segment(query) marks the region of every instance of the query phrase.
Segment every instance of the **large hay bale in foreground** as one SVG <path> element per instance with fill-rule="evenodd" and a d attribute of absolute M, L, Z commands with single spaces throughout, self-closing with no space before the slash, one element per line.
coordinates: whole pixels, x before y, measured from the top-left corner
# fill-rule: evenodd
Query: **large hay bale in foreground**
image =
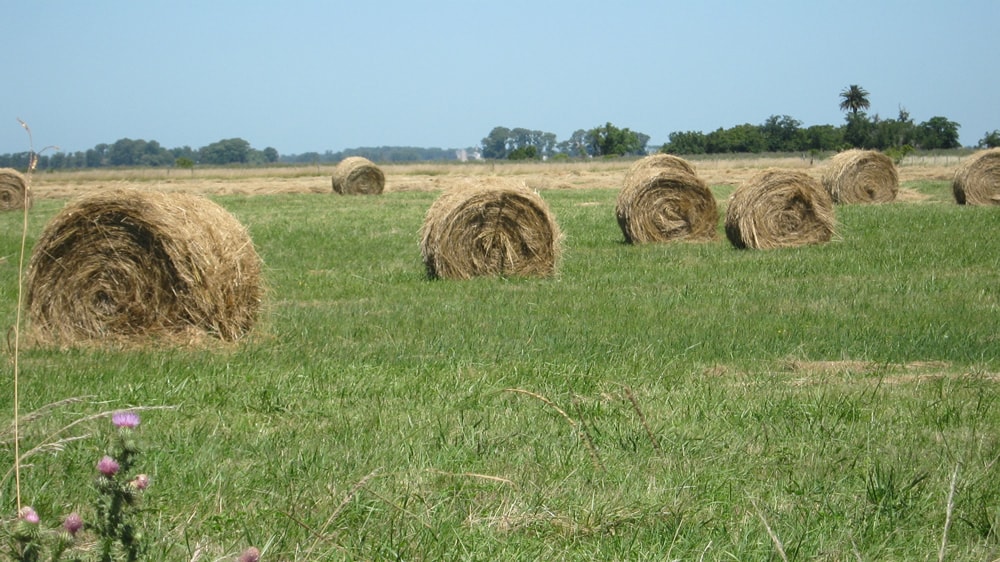
<path fill-rule="evenodd" d="M 828 242 L 835 231 L 835 219 L 832 199 L 817 181 L 803 172 L 771 169 L 759 172 L 750 178 L 733 193 L 726 211 L 725 228 L 727 237 L 736 248 L 764 249 L 799 246 Z"/>
<path fill-rule="evenodd" d="M 467 279 L 479 276 L 548 276 L 556 273 L 560 254 L 561 234 L 557 222 L 543 199 L 520 182 L 495 178 L 485 178 L 452 188 L 441 195 L 428 209 L 421 231 L 420 249 L 429 278 Z"/>
<path fill-rule="evenodd" d="M 28 189 L 26 180 L 22 174 L 16 170 L 9 168 L 0 168 L 0 211 L 5 211 L 30 208 L 32 203 L 30 192 Z"/>
<path fill-rule="evenodd" d="M 180 193 L 161 193 L 124 189 L 117 189 L 86 196 L 70 203 L 47 224 L 35 246 L 27 274 L 27 304 L 32 336 L 38 343 L 68 345 L 78 343 L 153 338 L 180 342 L 198 340 L 207 335 L 231 342 L 248 333 L 256 322 L 263 293 L 261 278 L 262 263 L 244 226 L 223 208 L 202 196 Z"/>
<path fill-rule="evenodd" d="M 977 152 L 963 161 L 956 171 L 953 182 L 953 193 L 957 204 L 980 205 L 1000 205 L 1000 148 L 993 148 Z"/>
<path fill-rule="evenodd" d="M 895 201 L 899 187 L 898 173 L 894 161 L 888 156 L 876 150 L 851 149 L 834 155 L 830 160 L 821 177 L 821 182 L 824 188 L 831 196 L 835 203 L 849 204 L 854 203 L 882 203 Z"/>
<path fill-rule="evenodd" d="M 715 237 L 718 220 L 718 207 L 714 196 L 706 184 L 695 175 L 693 168 L 682 159 L 664 154 L 651 156 L 639 161 L 626 173 L 623 187 L 617 196 L 616 217 L 627 243 L 663 242 L 677 240 L 710 240 Z"/>
<path fill-rule="evenodd" d="M 356 194 L 381 194 L 384 188 L 385 182 L 384 174 L 380 168 L 366 158 L 358 156 L 350 156 L 338 163 L 333 172 L 332 179 L 332 187 L 334 192 L 347 195 Z"/>

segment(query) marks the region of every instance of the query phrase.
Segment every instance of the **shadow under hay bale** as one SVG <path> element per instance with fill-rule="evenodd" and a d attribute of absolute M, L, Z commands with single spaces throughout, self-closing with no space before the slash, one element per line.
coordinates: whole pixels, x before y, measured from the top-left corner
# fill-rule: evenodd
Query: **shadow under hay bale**
<path fill-rule="evenodd" d="M 0 211 L 6 211 L 31 208 L 32 204 L 32 198 L 27 186 L 27 182 L 22 174 L 16 170 L 9 168 L 0 168 Z"/>
<path fill-rule="evenodd" d="M 188 194 L 147 192 L 128 189 L 115 189 L 83 197 L 70 203 L 46 225 L 34 249 L 28 268 L 26 287 L 30 334 L 36 343 L 62 345 L 152 339 L 182 342 L 196 341 L 207 335 L 226 341 L 236 341 L 248 333 L 255 324 L 263 294 L 261 279 L 262 263 L 244 226 L 223 208 L 204 197 Z"/>
<path fill-rule="evenodd" d="M 626 242 L 635 244 L 679 240 L 710 240 L 715 238 L 719 215 L 717 203 L 714 196 L 706 184 L 696 176 L 692 167 L 682 159 L 664 154 L 658 154 L 640 160 L 627 171 L 622 189 L 619 193 L 616 206 L 616 218 L 625 238 Z"/>
<path fill-rule="evenodd" d="M 385 185 L 385 177 L 381 169 L 365 157 L 353 156 L 344 159 L 338 163 L 333 172 L 332 179 L 332 187 L 334 192 L 347 195 L 358 194 L 368 194 L 373 195 L 382 193 Z"/>
<path fill-rule="evenodd" d="M 1000 205 L 1000 148 L 994 148 L 980 151 L 970 156 L 962 162 L 956 171 L 952 185 L 954 198 L 958 204 L 979 205 L 983 206 Z"/>
<path fill-rule="evenodd" d="M 882 203 L 895 201 L 899 187 L 898 173 L 894 163 L 890 157 L 878 151 L 873 150 L 851 149 L 834 155 L 830 160 L 822 175 L 821 182 L 824 188 L 830 195 L 834 203 L 850 204 L 855 203 Z"/>
<path fill-rule="evenodd" d="M 733 193 L 726 211 L 725 232 L 732 245 L 737 248 L 764 249 L 801 246 L 828 242 L 835 232 L 835 217 L 832 199 L 816 180 L 803 172 L 769 169 L 758 173 L 750 178 Z"/>
<path fill-rule="evenodd" d="M 429 207 L 420 234 L 420 249 L 429 278 L 466 279 L 481 276 L 550 276 L 556 272 L 560 254 L 561 234 L 556 221 L 544 200 L 521 183 L 497 178 L 484 178 L 446 191 Z"/>

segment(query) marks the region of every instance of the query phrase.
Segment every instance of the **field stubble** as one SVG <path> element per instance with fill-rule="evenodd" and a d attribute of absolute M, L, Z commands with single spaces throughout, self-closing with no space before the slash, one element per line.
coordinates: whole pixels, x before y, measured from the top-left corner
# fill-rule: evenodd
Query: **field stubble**
<path fill-rule="evenodd" d="M 36 198 L 71 198 L 89 191 L 118 187 L 154 188 L 160 191 L 197 193 L 208 195 L 257 195 L 331 192 L 334 165 L 299 165 L 252 168 L 198 168 L 191 171 L 173 168 L 101 169 L 36 174 L 32 182 L 32 191 Z M 633 159 L 613 159 L 566 162 L 535 162 L 527 163 L 497 162 L 381 164 L 386 176 L 385 192 L 445 190 L 470 177 L 485 176 L 511 176 L 523 179 L 530 189 L 562 189 L 620 188 L 626 171 Z M 759 170 L 771 167 L 801 170 L 819 180 L 826 161 L 804 157 L 715 158 L 704 157 L 690 160 L 699 175 L 709 186 L 737 186 Z M 899 167 L 900 182 L 951 180 L 961 158 L 953 156 L 921 156 L 907 158 Z M 903 188 L 899 198 L 906 200 L 919 196 Z"/>

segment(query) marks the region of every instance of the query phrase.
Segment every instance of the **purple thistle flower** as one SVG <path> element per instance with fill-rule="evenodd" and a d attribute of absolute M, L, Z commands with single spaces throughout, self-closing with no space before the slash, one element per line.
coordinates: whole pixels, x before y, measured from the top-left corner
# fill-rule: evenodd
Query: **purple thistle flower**
<path fill-rule="evenodd" d="M 38 524 L 40 521 L 39 515 L 37 513 L 33 508 L 29 506 L 24 506 L 19 512 L 19 517 L 24 521 L 28 523 L 34 524 Z"/>
<path fill-rule="evenodd" d="M 68 532 L 71 536 L 75 536 L 78 531 L 83 527 L 83 521 L 79 514 L 73 512 L 66 517 L 63 523 L 63 529 Z"/>
<path fill-rule="evenodd" d="M 129 411 L 121 411 L 119 412 L 115 412 L 112 417 L 112 421 L 115 426 L 119 428 L 125 428 L 134 429 L 140 424 L 140 418 L 137 413 Z"/>
<path fill-rule="evenodd" d="M 242 553 L 238 559 L 238 562 L 259 562 L 260 558 L 260 554 L 259 550 L 255 547 L 249 547 Z"/>
<path fill-rule="evenodd" d="M 113 458 L 109 456 L 105 456 L 97 463 L 97 468 L 100 473 L 108 477 L 114 476 L 118 471 L 120 467 L 118 462 Z"/>

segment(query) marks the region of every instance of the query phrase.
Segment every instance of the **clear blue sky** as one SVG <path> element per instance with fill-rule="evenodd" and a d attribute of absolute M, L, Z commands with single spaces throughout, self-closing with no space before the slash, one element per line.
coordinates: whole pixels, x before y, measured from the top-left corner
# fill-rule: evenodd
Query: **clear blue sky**
<path fill-rule="evenodd" d="M 0 153 L 24 152 L 29 146 L 18 117 L 30 125 L 36 149 L 52 144 L 72 153 L 123 138 L 155 140 L 165 147 L 200 147 L 224 138 L 242 137 L 258 150 L 270 146 L 285 154 L 385 145 L 454 148 L 476 146 L 496 125 L 554 132 L 559 140 L 608 122 L 650 135 L 650 146 L 660 146 L 672 131 L 711 131 L 744 123 L 761 124 L 771 115 L 789 115 L 807 125 L 844 123 L 838 92 L 855 83 L 869 91 L 870 113 L 895 119 L 902 105 L 918 123 L 939 115 L 960 123 L 960 142 L 972 146 L 988 131 L 1000 128 L 1000 76 L 996 40 L 1000 1 L 799 0 L 767 2 L 595 0 L 506 0 L 497 2 L 426 0 L 287 1 L 33 1 L 5 2 L 0 44 L 5 79 L 0 87 Z"/>

